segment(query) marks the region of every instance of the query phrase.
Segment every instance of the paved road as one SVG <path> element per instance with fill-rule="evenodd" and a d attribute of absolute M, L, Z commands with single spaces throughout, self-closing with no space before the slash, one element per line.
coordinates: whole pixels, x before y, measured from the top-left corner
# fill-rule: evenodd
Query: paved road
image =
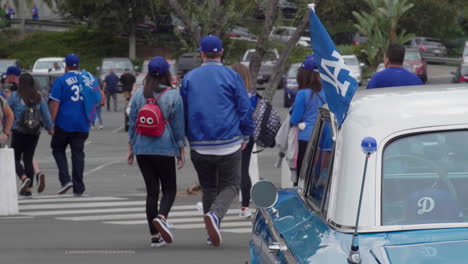
<path fill-rule="evenodd" d="M 250 221 L 238 217 L 239 202 L 235 203 L 223 224 L 224 245 L 218 249 L 211 248 L 205 245 L 206 235 L 201 217 L 193 205 L 200 200 L 200 194 L 190 195 L 185 192 L 186 188 L 197 181 L 196 175 L 188 155 L 186 168 L 178 171 L 178 194 L 175 206 L 169 219 L 174 228 L 175 243 L 164 248 L 154 249 L 149 248 L 149 239 L 144 212 L 144 197 L 145 193 L 143 180 L 137 168 L 128 166 L 125 162 L 127 136 L 123 129 L 123 113 L 104 112 L 104 130 L 92 131 L 86 145 L 86 160 L 85 179 L 88 197 L 80 198 L 55 196 L 59 186 L 56 167 L 49 148 L 50 137 L 43 132 L 40 140 L 36 156 L 42 171 L 46 173 L 47 186 L 44 194 L 36 196 L 31 200 L 20 200 L 20 216 L 10 217 L 0 217 L 0 263 L 127 263 L 131 262 L 140 263 L 151 261 L 162 263 L 245 263 L 248 259 L 248 244 L 251 225 Z M 280 171 L 273 166 L 277 154 L 276 150 L 266 150 L 258 154 L 260 176 L 280 186 Z M 449 83 L 451 78 L 450 73 L 455 68 L 439 65 L 429 65 L 429 84 Z M 273 103 L 284 118 L 288 110 L 282 107 L 282 93 L 278 90 Z"/>

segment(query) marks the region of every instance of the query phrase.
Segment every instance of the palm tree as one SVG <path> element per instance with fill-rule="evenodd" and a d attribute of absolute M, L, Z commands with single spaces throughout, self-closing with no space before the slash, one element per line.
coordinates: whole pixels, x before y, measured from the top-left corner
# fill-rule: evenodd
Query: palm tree
<path fill-rule="evenodd" d="M 396 35 L 399 19 L 410 9 L 415 5 L 406 0 L 383 0 L 383 6 L 377 8 L 377 12 L 381 14 L 385 18 L 387 19 L 390 39 L 391 44 L 395 43 Z"/>

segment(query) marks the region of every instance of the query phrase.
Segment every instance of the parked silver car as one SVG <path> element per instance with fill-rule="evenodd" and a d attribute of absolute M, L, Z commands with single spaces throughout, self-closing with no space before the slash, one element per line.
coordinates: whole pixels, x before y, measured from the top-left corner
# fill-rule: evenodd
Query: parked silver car
<path fill-rule="evenodd" d="M 346 66 L 350 69 L 351 73 L 349 74 L 359 83 L 357 84 L 362 85 L 362 67 L 365 65 L 362 63 L 360 63 L 355 55 L 343 55 L 344 62 Z"/>
<path fill-rule="evenodd" d="M 407 43 L 406 42 L 406 46 L 410 47 L 419 48 L 425 57 L 430 56 L 446 56 L 447 54 L 447 49 L 445 46 L 439 39 L 422 37 L 416 37 L 412 39 Z"/>

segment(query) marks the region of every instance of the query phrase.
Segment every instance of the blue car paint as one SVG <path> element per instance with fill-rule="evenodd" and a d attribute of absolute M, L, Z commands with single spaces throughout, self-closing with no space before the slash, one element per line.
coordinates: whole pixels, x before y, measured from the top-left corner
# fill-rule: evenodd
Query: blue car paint
<path fill-rule="evenodd" d="M 346 259 L 349 253 L 352 235 L 335 231 L 325 224 L 322 218 L 312 211 L 299 197 L 293 188 L 289 190 L 279 190 L 278 195 L 278 200 L 274 207 L 278 211 L 275 215 L 272 210 L 267 208 L 266 212 L 271 216 L 273 224 L 290 250 L 295 256 L 299 263 L 347 263 Z M 468 228 L 456 228 L 452 229 L 440 229 L 360 234 L 360 250 L 363 263 L 397 264 L 406 263 L 443 263 L 464 263 L 468 258 Z M 269 263 L 262 260 L 268 252 L 268 245 L 274 241 L 263 216 L 257 213 L 254 223 L 253 235 L 250 245 L 251 263 Z M 281 252 L 275 256 L 278 263 L 286 263 L 284 257 Z M 252 241 L 256 238 L 256 244 Z"/>

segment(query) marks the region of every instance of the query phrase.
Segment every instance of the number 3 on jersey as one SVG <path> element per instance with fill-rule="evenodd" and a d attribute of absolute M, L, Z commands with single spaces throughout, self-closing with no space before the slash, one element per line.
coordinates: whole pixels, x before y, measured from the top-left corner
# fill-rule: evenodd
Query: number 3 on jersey
<path fill-rule="evenodd" d="M 84 97 L 80 96 L 80 87 L 77 85 L 73 85 L 71 88 L 72 92 L 73 90 L 73 95 L 69 98 L 73 101 L 83 100 L 83 98 Z"/>

